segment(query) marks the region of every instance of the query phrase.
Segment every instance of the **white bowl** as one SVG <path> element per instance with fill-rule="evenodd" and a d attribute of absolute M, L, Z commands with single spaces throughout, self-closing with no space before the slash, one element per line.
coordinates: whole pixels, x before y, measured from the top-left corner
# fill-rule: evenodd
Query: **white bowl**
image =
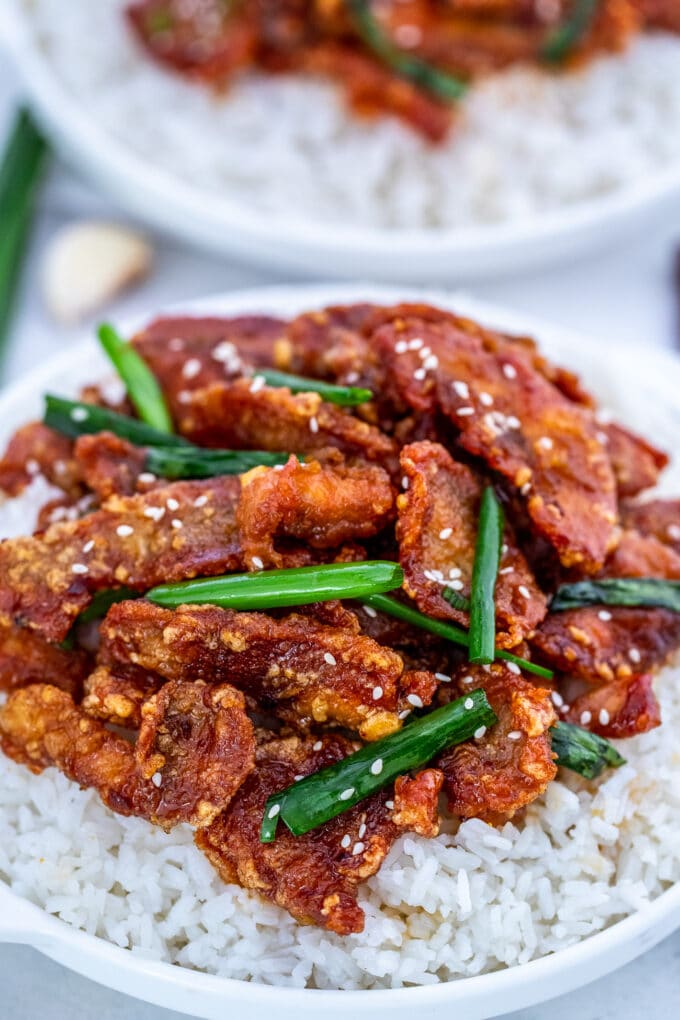
<path fill-rule="evenodd" d="M 161 165 L 146 162 L 87 115 L 51 70 L 18 8 L 0 12 L 0 31 L 16 61 L 36 115 L 58 149 L 131 213 L 156 227 L 214 251 L 271 266 L 322 275 L 418 283 L 488 278 L 505 273 L 518 273 L 609 246 L 655 221 L 680 193 L 680 163 L 606 195 L 513 223 L 447 230 L 407 229 L 384 230 L 318 223 L 309 220 L 277 218 L 274 226 L 268 216 L 246 209 L 237 201 L 208 195 L 164 171 Z"/>
<path fill-rule="evenodd" d="M 440 1020 L 445 1012 L 476 1020 L 526 1007 L 585 985 L 644 953 L 680 926 L 680 885 L 674 886 L 645 908 L 608 929 L 554 955 L 486 975 L 417 988 L 350 992 L 305 990 L 267 986 L 213 976 L 149 960 L 73 928 L 18 896 L 0 881 L 0 941 L 29 944 L 56 961 L 100 983 L 145 1000 L 207 1020 L 224 1020 L 226 1010 L 234 1020 L 259 1020 L 267 1012 L 275 1013 L 283 1020 L 315 1020 L 320 1015 L 345 1020 L 346 1016 L 376 1020 Z M 194 302 L 172 312 L 227 316 L 251 312 L 290 316 L 322 305 L 366 300 L 385 303 L 420 298 L 450 308 L 488 324 L 538 338 L 545 353 L 586 374 L 586 381 L 610 404 L 615 404 L 634 428 L 648 426 L 659 442 L 677 450 L 680 428 L 677 394 L 680 389 L 680 361 L 662 351 L 646 350 L 643 361 L 635 352 L 595 344 L 583 336 L 458 295 L 348 285 L 251 290 Z M 90 339 L 58 356 L 0 395 L 0 447 L 16 427 L 40 412 L 45 390 L 75 394 L 79 385 L 94 378 L 104 365 L 95 343 Z M 677 487 L 680 474 L 677 466 L 670 482 Z M 128 333 L 142 323 L 128 323 Z"/>

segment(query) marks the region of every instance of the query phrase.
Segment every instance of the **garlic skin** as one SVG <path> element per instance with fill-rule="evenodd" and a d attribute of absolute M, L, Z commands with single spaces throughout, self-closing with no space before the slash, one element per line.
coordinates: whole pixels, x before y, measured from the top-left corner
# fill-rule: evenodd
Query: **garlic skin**
<path fill-rule="evenodd" d="M 49 313 L 62 324 L 73 324 L 102 309 L 121 292 L 148 275 L 153 264 L 153 249 L 147 240 L 138 232 L 126 226 L 96 221 L 82 221 L 64 227 L 49 242 L 44 258 L 42 279 L 44 300 Z"/>

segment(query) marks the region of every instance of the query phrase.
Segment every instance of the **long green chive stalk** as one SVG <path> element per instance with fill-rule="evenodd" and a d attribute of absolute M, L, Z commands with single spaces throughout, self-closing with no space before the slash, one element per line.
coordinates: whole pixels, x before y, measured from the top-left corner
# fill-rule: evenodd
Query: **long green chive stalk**
<path fill-rule="evenodd" d="M 460 100 L 467 93 L 468 86 L 465 81 L 449 73 L 435 67 L 424 60 L 408 53 L 396 46 L 382 28 L 372 13 L 370 0 L 345 0 L 349 14 L 357 32 L 369 50 L 394 72 L 440 99 L 450 103 Z"/>
<path fill-rule="evenodd" d="M 590 29 L 598 9 L 599 0 L 574 0 L 573 9 L 569 15 L 548 36 L 542 47 L 542 56 L 545 61 L 556 64 L 560 63 L 567 59 L 575 48 Z"/>
<path fill-rule="evenodd" d="M 399 776 L 425 764 L 447 748 L 482 734 L 498 720 L 482 690 L 475 691 L 416 720 L 402 730 L 365 747 L 337 763 L 308 776 L 269 798 L 265 807 L 260 841 L 267 843 L 274 841 L 279 818 L 297 836 L 315 829 L 344 812 L 393 781 Z"/>
<path fill-rule="evenodd" d="M 557 757 L 557 764 L 576 772 L 588 779 L 598 778 L 606 768 L 617 768 L 625 764 L 625 760 L 611 743 L 605 739 L 578 726 L 560 721 L 551 728 L 552 747 Z"/>
<path fill-rule="evenodd" d="M 649 578 L 629 578 L 617 579 L 613 578 L 594 581 L 585 581 L 562 585 L 553 597 L 550 609 L 554 612 L 595 605 L 623 606 L 628 607 L 653 607 L 662 608 L 675 612 L 680 612 L 680 582 Z"/>
<path fill-rule="evenodd" d="M 470 612 L 470 600 L 459 592 L 449 586 L 442 589 L 442 597 L 455 609 L 464 612 Z"/>
<path fill-rule="evenodd" d="M 292 393 L 311 392 L 317 393 L 326 401 L 341 406 L 357 406 L 371 400 L 373 395 L 370 390 L 362 388 L 341 386 L 318 380 L 302 377 L 268 369 L 258 369 L 254 375 L 263 379 L 268 386 L 275 387 L 284 387 L 290 389 Z"/>
<path fill-rule="evenodd" d="M 179 447 L 146 447 L 146 468 L 153 473 L 168 479 L 199 479 L 232 474 L 242 474 L 258 466 L 269 467 L 286 464 L 289 454 L 263 451 L 239 451 L 215 450 L 183 446 Z"/>
<path fill-rule="evenodd" d="M 21 109 L 16 118 L 0 166 L 0 352 L 4 349 L 28 235 L 30 229 L 37 192 L 48 157 L 48 147 L 35 125 L 28 111 Z"/>
<path fill-rule="evenodd" d="M 146 598 L 159 605 L 172 609 L 187 604 L 210 604 L 241 611 L 281 608 L 337 599 L 366 599 L 371 595 L 399 588 L 403 581 L 403 572 L 397 563 L 389 561 L 365 561 L 353 563 L 342 563 L 232 575 L 181 582 L 156 587 L 146 594 Z"/>
<path fill-rule="evenodd" d="M 482 496 L 471 585 L 469 643 L 469 660 L 476 665 L 492 663 L 495 657 L 495 606 L 494 593 L 500 562 L 504 523 L 503 511 L 492 487 L 488 485 Z"/>
<path fill-rule="evenodd" d="M 463 647 L 469 647 L 469 633 L 451 623 L 431 618 L 385 594 L 376 594 L 365 597 L 363 602 L 378 611 L 385 613 L 412 625 L 418 627 Z M 495 658 L 513 663 L 525 671 L 545 679 L 550 679 L 554 676 L 552 671 L 515 655 L 502 649 L 495 649 Z"/>
<path fill-rule="evenodd" d="M 146 363 L 132 346 L 121 338 L 110 324 L 102 324 L 98 330 L 98 336 L 102 346 L 125 385 L 129 397 L 143 422 L 161 432 L 166 433 L 174 433 L 172 420 L 164 397 L 157 380 Z"/>
<path fill-rule="evenodd" d="M 171 435 L 131 417 L 101 407 L 48 394 L 45 398 L 45 410 L 43 420 L 45 424 L 71 438 L 108 431 L 136 445 L 143 446 L 170 446 L 192 446 L 187 441 L 176 435 Z"/>

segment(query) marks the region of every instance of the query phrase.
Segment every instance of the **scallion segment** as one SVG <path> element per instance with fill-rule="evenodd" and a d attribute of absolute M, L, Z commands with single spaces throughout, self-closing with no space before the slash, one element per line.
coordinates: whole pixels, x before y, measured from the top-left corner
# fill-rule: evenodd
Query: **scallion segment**
<path fill-rule="evenodd" d="M 650 578 L 610 578 L 562 585 L 553 597 L 550 608 L 554 612 L 595 605 L 634 607 L 662 608 L 675 612 L 680 612 L 680 581 L 673 581 Z"/>
<path fill-rule="evenodd" d="M 241 611 L 281 608 L 337 599 L 366 599 L 371 595 L 399 588 L 403 581 L 403 572 L 397 563 L 386 561 L 365 561 L 352 563 L 338 563 L 298 568 L 261 571 L 256 573 L 238 574 L 180 582 L 156 587 L 145 595 L 151 601 L 168 609 L 188 604 L 210 604 Z"/>
<path fill-rule="evenodd" d="M 77 624 L 88 623 L 103 618 L 112 606 L 121 602 L 139 598 L 141 593 L 125 588 L 109 589 L 97 592 L 87 608 L 80 613 L 76 620 Z"/>
<path fill-rule="evenodd" d="M 36 127 L 28 110 L 21 110 L 16 117 L 0 165 L 0 349 L 4 348 L 15 298 L 27 239 L 30 228 L 37 191 L 48 158 L 48 146 Z"/>
<path fill-rule="evenodd" d="M 488 485 L 482 494 L 471 586 L 469 644 L 469 660 L 474 664 L 489 664 L 495 660 L 495 604 L 494 593 L 500 563 L 504 521 L 503 511 L 492 487 Z"/>
<path fill-rule="evenodd" d="M 599 0 L 574 0 L 572 11 L 548 36 L 542 47 L 542 58 L 549 63 L 558 64 L 567 59 L 589 30 L 593 22 L 597 11 Z"/>
<path fill-rule="evenodd" d="M 464 612 L 470 612 L 470 600 L 459 592 L 449 586 L 442 589 L 442 597 L 455 609 Z"/>
<path fill-rule="evenodd" d="M 449 103 L 456 102 L 464 96 L 468 89 L 467 83 L 454 75 L 437 68 L 426 61 L 402 50 L 391 40 L 372 13 L 370 0 L 345 0 L 349 14 L 357 32 L 369 50 L 396 74 L 412 82 L 437 98 Z"/>
<path fill-rule="evenodd" d="M 341 406 L 357 406 L 373 399 L 372 391 L 363 388 L 342 386 L 328 383 L 323 381 L 289 374 L 270 369 L 257 369 L 255 378 L 261 377 L 267 385 L 272 387 L 289 388 L 292 393 L 313 392 L 317 393 L 326 401 Z"/>
<path fill-rule="evenodd" d="M 133 347 L 122 339 L 111 325 L 105 323 L 98 328 L 98 336 L 102 346 L 125 385 L 129 397 L 142 421 L 151 427 L 163 433 L 173 433 L 174 429 L 172 419 L 158 381 L 146 363 Z"/>
<path fill-rule="evenodd" d="M 607 768 L 617 768 L 625 764 L 625 760 L 609 741 L 576 725 L 560 721 L 551 728 L 552 747 L 557 757 L 557 764 L 578 773 L 588 779 L 598 778 Z"/>
<path fill-rule="evenodd" d="M 363 602 L 377 611 L 385 613 L 412 625 L 418 627 L 463 647 L 469 647 L 469 633 L 456 625 L 429 617 L 385 594 L 375 594 L 364 598 Z M 550 679 L 554 676 L 552 671 L 515 655 L 502 649 L 495 649 L 495 658 L 514 663 L 524 671 L 545 679 Z"/>
<path fill-rule="evenodd" d="M 96 405 L 72 400 L 48 394 L 45 398 L 44 424 L 72 438 L 104 431 L 110 431 L 119 437 L 139 446 L 192 446 L 187 441 L 176 435 L 171 435 L 133 418 Z"/>
<path fill-rule="evenodd" d="M 188 446 L 174 447 L 152 447 L 146 447 L 146 469 L 153 473 L 167 479 L 201 479 L 226 475 L 245 473 L 258 466 L 269 467 L 286 464 L 289 454 L 263 451 L 242 451 L 214 450 Z"/>
<path fill-rule="evenodd" d="M 495 724 L 497 719 L 483 691 L 479 689 L 418 719 L 400 731 L 364 747 L 341 761 L 308 776 L 284 790 L 270 797 L 265 806 L 260 840 L 265 843 L 274 841 L 279 818 L 297 836 L 307 833 L 341 814 L 404 774 L 425 764 L 448 747 L 473 738 L 475 734 Z"/>

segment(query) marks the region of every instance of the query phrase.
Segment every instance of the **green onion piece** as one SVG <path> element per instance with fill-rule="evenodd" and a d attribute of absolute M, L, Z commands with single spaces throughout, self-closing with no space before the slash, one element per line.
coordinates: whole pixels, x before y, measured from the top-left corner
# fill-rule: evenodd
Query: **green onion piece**
<path fill-rule="evenodd" d="M 146 448 L 146 468 L 155 474 L 168 479 L 195 479 L 245 473 L 255 467 L 264 465 L 269 467 L 286 464 L 289 454 L 260 451 L 235 451 L 204 449 L 190 446 L 172 447 L 152 447 Z"/>
<path fill-rule="evenodd" d="M 88 623 L 103 618 L 112 606 L 123 601 L 139 598 L 141 593 L 125 588 L 103 590 L 96 593 L 93 598 L 88 607 L 80 613 L 76 620 L 76 623 Z"/>
<path fill-rule="evenodd" d="M 469 635 L 465 630 L 447 622 L 431 618 L 389 596 L 382 594 L 374 594 L 364 598 L 363 602 L 378 611 L 382 612 L 441 637 L 463 647 L 469 647 Z M 550 679 L 554 676 L 552 671 L 501 649 L 496 649 L 495 657 L 504 661 L 511 662 L 515 664 L 525 671 L 545 679 Z"/>
<path fill-rule="evenodd" d="M 38 188 L 48 158 L 48 146 L 40 134 L 27 110 L 21 110 L 16 117 L 0 166 L 0 349 L 4 348 L 16 293 Z"/>
<path fill-rule="evenodd" d="M 347 8 L 357 32 L 368 48 L 386 65 L 396 74 L 411 81 L 416 85 L 440 99 L 450 103 L 460 100 L 467 92 L 468 86 L 463 80 L 430 64 L 424 60 L 408 53 L 396 46 L 382 28 L 372 13 L 370 0 L 346 0 Z"/>
<path fill-rule="evenodd" d="M 298 568 L 273 570 L 200 579 L 159 586 L 148 592 L 145 596 L 154 603 L 169 608 L 190 604 L 210 604 L 242 611 L 296 606 L 337 599 L 364 599 L 370 595 L 399 588 L 403 581 L 403 572 L 397 563 L 387 561 L 366 561 L 351 563 L 339 563 Z"/>
<path fill-rule="evenodd" d="M 556 64 L 562 62 L 567 58 L 589 30 L 596 14 L 599 0 L 574 0 L 573 11 L 548 36 L 543 45 L 541 55 L 545 61 Z"/>
<path fill-rule="evenodd" d="M 260 842 L 266 843 L 274 840 L 278 821 L 280 817 L 293 834 L 298 836 L 313 830 L 346 811 L 399 776 L 425 764 L 446 748 L 470 739 L 479 731 L 495 724 L 497 719 L 483 691 L 479 689 L 418 719 L 400 731 L 366 746 L 341 761 L 308 776 L 269 798 L 265 806 Z"/>
<path fill-rule="evenodd" d="M 559 721 L 551 729 L 553 751 L 557 754 L 557 764 L 576 772 L 588 779 L 598 778 L 606 768 L 617 768 L 625 764 L 625 760 L 609 741 L 576 725 Z"/>
<path fill-rule="evenodd" d="M 318 380 L 306 378 L 268 369 L 258 369 L 254 375 L 263 379 L 268 386 L 275 387 L 284 387 L 290 389 L 292 393 L 311 392 L 317 393 L 326 401 L 341 406 L 356 406 L 371 400 L 374 396 L 370 390 L 362 388 L 341 386 Z"/>
<path fill-rule="evenodd" d="M 613 578 L 594 581 L 585 581 L 562 585 L 553 598 L 550 609 L 554 612 L 594 605 L 601 605 L 635 607 L 655 607 L 662 608 L 675 612 L 680 612 L 680 581 L 673 581 L 650 578 L 629 578 L 617 579 Z"/>
<path fill-rule="evenodd" d="M 453 608 L 463 612 L 469 612 L 470 608 L 470 600 L 459 592 L 450 587 L 447 587 L 442 590 L 442 596 Z"/>
<path fill-rule="evenodd" d="M 142 421 L 161 432 L 170 433 L 174 432 L 172 419 L 158 382 L 146 363 L 132 346 L 124 341 L 109 324 L 102 324 L 98 330 L 98 336 L 102 346 L 125 385 L 129 396 Z"/>
<path fill-rule="evenodd" d="M 180 437 L 156 429 L 136 419 L 95 405 L 67 399 L 47 394 L 46 399 L 46 408 L 43 419 L 45 424 L 71 438 L 108 431 L 136 445 L 143 446 L 192 446 L 187 441 Z"/>
<path fill-rule="evenodd" d="M 494 593 L 500 563 L 504 521 L 503 511 L 492 487 L 488 485 L 482 496 L 471 585 L 470 627 L 469 632 L 469 660 L 475 664 L 489 664 L 495 659 L 495 608 Z"/>

